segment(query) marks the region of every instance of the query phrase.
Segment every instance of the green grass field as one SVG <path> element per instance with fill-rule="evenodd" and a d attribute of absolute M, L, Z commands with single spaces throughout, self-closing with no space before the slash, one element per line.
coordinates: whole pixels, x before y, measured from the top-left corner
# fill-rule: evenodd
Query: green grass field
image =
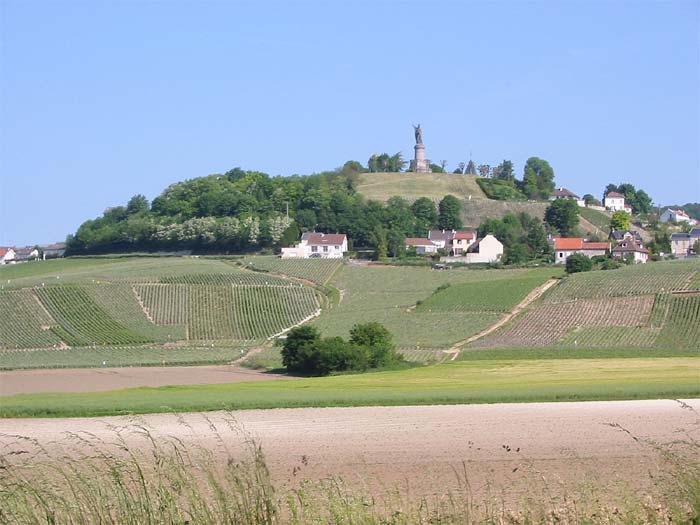
<path fill-rule="evenodd" d="M 133 389 L 101 393 L 79 394 L 37 394 L 3 397 L 0 406 L 0 417 L 72 417 L 146 413 L 291 407 L 402 405 L 624 399 L 637 399 L 700 396 L 700 362 L 698 358 L 676 357 L 648 359 L 605 359 L 465 361 L 406 370 L 281 381 Z"/>
<path fill-rule="evenodd" d="M 579 207 L 580 216 L 582 217 L 602 231 L 608 233 L 610 230 L 610 224 L 611 214 L 585 207 Z"/>
<path fill-rule="evenodd" d="M 394 196 L 399 196 L 411 202 L 421 197 L 427 197 L 437 201 L 450 194 L 462 199 L 486 199 L 486 196 L 476 182 L 476 177 L 467 175 L 442 173 L 419 173 L 404 172 L 400 173 L 365 173 L 360 175 L 357 191 L 368 199 L 381 201 L 385 201 Z"/>

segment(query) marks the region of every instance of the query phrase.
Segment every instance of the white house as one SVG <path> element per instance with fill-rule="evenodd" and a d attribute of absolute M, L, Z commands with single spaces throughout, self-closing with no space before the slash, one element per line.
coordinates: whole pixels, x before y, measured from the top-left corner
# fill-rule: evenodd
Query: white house
<path fill-rule="evenodd" d="M 631 208 L 625 206 L 625 196 L 617 192 L 608 192 L 604 197 L 604 207 L 608 210 L 613 212 L 618 211 L 626 211 L 631 214 Z"/>
<path fill-rule="evenodd" d="M 675 210 L 670 208 L 665 210 L 660 217 L 660 222 L 674 222 L 678 223 L 683 222 L 688 223 L 692 225 L 695 225 L 699 222 L 689 216 L 688 216 L 686 212 L 682 210 Z"/>
<path fill-rule="evenodd" d="M 44 260 L 59 257 L 63 257 L 66 249 L 66 243 L 55 243 L 52 244 L 41 246 L 42 256 Z"/>
<path fill-rule="evenodd" d="M 407 250 L 412 247 L 416 248 L 416 253 L 421 255 L 437 253 L 438 247 L 434 242 L 429 239 L 419 238 L 405 238 L 404 243 Z"/>
<path fill-rule="evenodd" d="M 561 187 L 556 189 L 548 199 L 552 201 L 562 199 L 568 199 L 575 200 L 580 207 L 585 207 L 586 205 L 584 200 L 566 188 Z"/>
<path fill-rule="evenodd" d="M 0 264 L 5 264 L 14 263 L 16 255 L 14 248 L 0 247 Z"/>
<path fill-rule="evenodd" d="M 307 232 L 302 235 L 300 242 L 296 246 L 282 249 L 281 258 L 342 258 L 344 253 L 348 251 L 347 242 L 347 236 L 344 234 L 328 234 L 312 232 Z"/>
<path fill-rule="evenodd" d="M 466 253 L 468 248 L 476 242 L 478 234 L 474 231 L 456 230 L 432 230 L 428 232 L 428 239 L 434 243 L 439 248 L 444 248 L 452 255 L 458 256 Z"/>
<path fill-rule="evenodd" d="M 569 256 L 575 253 L 579 253 L 590 258 L 600 255 L 605 255 L 610 253 L 611 244 L 608 242 L 590 242 L 586 241 L 582 238 L 554 238 L 555 264 L 565 264 Z"/>
<path fill-rule="evenodd" d="M 503 244 L 492 235 L 488 233 L 485 237 L 470 244 L 467 251 L 458 255 L 443 257 L 439 260 L 443 262 L 480 263 L 494 263 L 501 260 L 503 253 Z"/>
<path fill-rule="evenodd" d="M 39 259 L 39 253 L 38 249 L 31 247 L 24 247 L 20 248 L 15 248 L 15 262 L 26 262 L 31 260 L 35 260 Z"/>
<path fill-rule="evenodd" d="M 647 262 L 649 254 L 648 250 L 643 245 L 643 244 L 632 237 L 627 237 L 618 243 L 616 247 L 612 251 L 613 258 L 619 259 L 623 259 L 629 256 L 632 256 L 635 263 L 641 263 L 643 264 Z"/>

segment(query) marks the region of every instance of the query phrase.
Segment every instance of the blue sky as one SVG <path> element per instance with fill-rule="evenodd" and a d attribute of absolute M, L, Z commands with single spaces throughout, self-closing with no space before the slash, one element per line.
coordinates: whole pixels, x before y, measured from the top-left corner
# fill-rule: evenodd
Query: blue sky
<path fill-rule="evenodd" d="M 277 175 L 304 174 L 338 167 L 350 158 L 365 162 L 374 151 L 412 155 L 413 123 L 422 123 L 427 154 L 435 162 L 446 158 L 450 169 L 471 156 L 478 163 L 498 164 L 503 158 L 512 160 L 520 177 L 525 159 L 536 155 L 552 163 L 558 185 L 599 196 L 608 182 L 630 182 L 645 189 L 659 205 L 700 200 L 700 15 L 697 1 L 649 2 L 520 2 L 218 2 L 170 1 L 148 2 L 48 2 L 0 0 L 0 246 L 60 241 L 85 221 L 141 192 L 151 199 L 170 183 L 240 166 Z"/>

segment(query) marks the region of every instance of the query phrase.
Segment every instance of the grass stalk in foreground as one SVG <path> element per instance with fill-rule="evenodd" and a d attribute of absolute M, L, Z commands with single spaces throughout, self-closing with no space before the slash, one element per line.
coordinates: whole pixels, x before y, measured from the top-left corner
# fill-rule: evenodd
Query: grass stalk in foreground
<path fill-rule="evenodd" d="M 563 498 L 528 499 L 509 506 L 497 497 L 473 496 L 466 467 L 463 473 L 456 473 L 457 490 L 428 497 L 413 496 L 405 490 L 394 488 L 377 495 L 348 486 L 340 478 L 303 482 L 296 488 L 282 490 L 273 483 L 261 447 L 244 434 L 244 449 L 230 450 L 215 424 L 208 421 L 218 444 L 214 451 L 173 438 L 159 437 L 138 422 L 127 428 L 113 427 L 113 440 L 106 441 L 88 433 L 69 434 L 63 443 L 44 445 L 31 438 L 16 436 L 0 457 L 0 523 L 27 525 L 55 523 L 182 524 L 300 525 L 305 524 L 395 524 L 495 524 L 641 524 L 700 523 L 700 443 L 691 439 L 679 440 L 669 445 L 649 443 L 663 461 L 664 473 L 653 495 L 634 494 L 631 498 L 608 494 L 605 487 L 568 494 Z M 230 430 L 238 431 L 232 418 L 227 422 Z M 52 447 L 57 445 L 63 454 L 55 455 Z M 133 435 L 138 436 L 138 444 L 134 444 Z"/>

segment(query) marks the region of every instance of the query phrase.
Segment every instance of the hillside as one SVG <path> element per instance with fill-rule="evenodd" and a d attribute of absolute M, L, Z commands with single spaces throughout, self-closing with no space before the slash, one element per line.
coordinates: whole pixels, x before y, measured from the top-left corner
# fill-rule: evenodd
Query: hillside
<path fill-rule="evenodd" d="M 436 200 L 440 200 L 446 195 L 450 194 L 462 199 L 486 199 L 486 196 L 476 182 L 476 176 L 442 173 L 419 173 L 403 172 L 401 173 L 364 173 L 359 175 L 359 182 L 357 186 L 357 191 L 368 199 L 385 201 L 394 196 L 400 196 L 411 202 L 420 197 L 426 197 Z"/>

